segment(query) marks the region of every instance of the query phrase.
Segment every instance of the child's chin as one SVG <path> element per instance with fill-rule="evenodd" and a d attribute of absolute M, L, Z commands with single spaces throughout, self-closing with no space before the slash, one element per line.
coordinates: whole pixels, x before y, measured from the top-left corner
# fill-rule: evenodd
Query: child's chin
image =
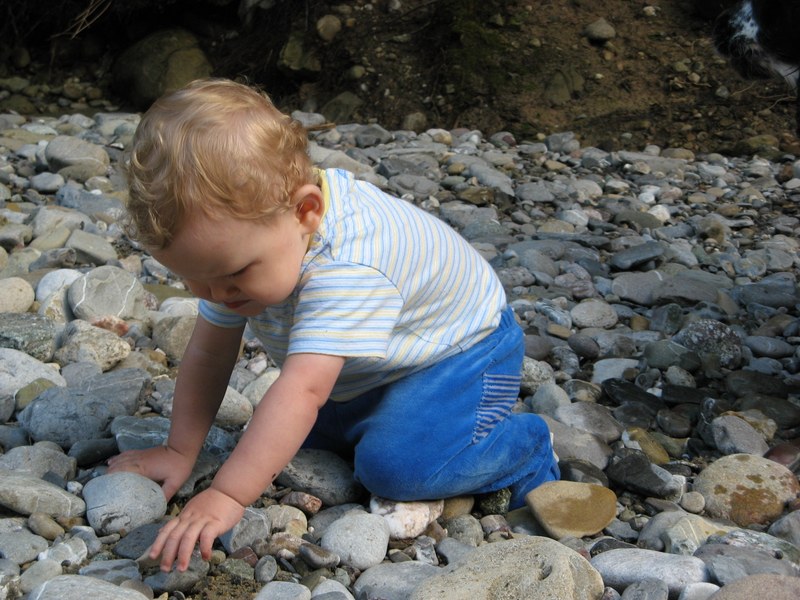
<path fill-rule="evenodd" d="M 265 306 L 257 301 L 249 301 L 239 306 L 228 306 L 228 309 L 239 315 L 249 317 L 255 316 L 263 312 Z"/>

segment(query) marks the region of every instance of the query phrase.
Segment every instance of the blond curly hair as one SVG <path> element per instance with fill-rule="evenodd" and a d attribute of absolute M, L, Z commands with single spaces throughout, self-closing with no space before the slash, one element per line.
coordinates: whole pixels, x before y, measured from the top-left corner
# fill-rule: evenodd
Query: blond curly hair
<path fill-rule="evenodd" d="M 168 246 L 187 217 L 197 211 L 210 218 L 224 216 L 252 220 L 267 220 L 292 207 L 292 193 L 301 186 L 316 180 L 308 152 L 307 132 L 301 124 L 276 108 L 267 95 L 249 86 L 224 79 L 202 79 L 158 99 L 143 116 L 134 136 L 127 172 L 129 191 L 127 228 L 132 237 L 150 249 L 162 249 Z"/>

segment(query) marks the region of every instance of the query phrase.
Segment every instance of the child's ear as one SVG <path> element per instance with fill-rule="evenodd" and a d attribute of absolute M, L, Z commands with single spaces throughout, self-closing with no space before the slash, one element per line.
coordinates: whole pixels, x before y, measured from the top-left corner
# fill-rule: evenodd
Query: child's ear
<path fill-rule="evenodd" d="M 296 214 L 300 223 L 307 227 L 312 231 L 316 231 L 322 219 L 325 208 L 322 192 L 318 186 L 307 184 L 298 189 L 295 194 L 296 204 Z"/>

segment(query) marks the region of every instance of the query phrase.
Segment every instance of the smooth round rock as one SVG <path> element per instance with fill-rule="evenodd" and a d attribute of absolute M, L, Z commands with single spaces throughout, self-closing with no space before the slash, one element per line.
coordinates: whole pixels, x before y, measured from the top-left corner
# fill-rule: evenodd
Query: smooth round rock
<path fill-rule="evenodd" d="M 32 591 L 29 597 L 36 600 L 85 600 L 89 598 L 103 598 L 103 600 L 148 600 L 147 596 L 135 590 L 121 587 L 93 577 L 76 575 L 60 575 L 43 583 Z"/>
<path fill-rule="evenodd" d="M 698 558 L 665 553 L 645 549 L 621 548 L 606 551 L 593 557 L 590 564 L 601 574 L 604 584 L 622 592 L 630 585 L 647 578 L 654 578 L 662 580 L 667 584 L 671 596 L 677 596 L 683 588 L 692 583 L 708 582 L 710 577 L 705 564 Z"/>
<path fill-rule="evenodd" d="M 766 598 L 770 600 L 797 600 L 800 596 L 800 578 L 766 573 L 748 576 L 730 583 L 711 596 L 708 600 L 752 600 L 756 598 Z"/>
<path fill-rule="evenodd" d="M 365 513 L 356 512 L 347 514 L 330 524 L 320 540 L 321 547 L 337 554 L 341 557 L 342 563 L 363 570 L 380 563 L 386 554 L 390 537 L 390 527 L 382 516 Z"/>
<path fill-rule="evenodd" d="M 526 502 L 536 518 L 549 535 L 556 539 L 568 536 L 580 537 L 595 535 L 604 529 L 616 516 L 616 495 L 610 489 L 594 484 L 566 481 L 553 481 L 542 484 L 526 495 Z"/>
<path fill-rule="evenodd" d="M 19 277 L 8 277 L 0 279 L 0 313 L 24 313 L 30 308 L 34 301 L 35 297 L 34 289 L 28 281 Z"/>
<path fill-rule="evenodd" d="M 730 519 L 742 526 L 767 523 L 772 521 L 781 515 L 787 502 L 795 499 L 800 491 L 800 485 L 795 475 L 784 466 L 763 457 L 746 454 L 733 454 L 719 458 L 695 477 L 693 490 L 702 494 L 706 501 L 706 511 L 709 516 Z"/>
<path fill-rule="evenodd" d="M 557 598 L 561 600 L 600 600 L 604 587 L 600 575 L 581 555 L 556 541 L 545 537 L 530 536 L 482 545 L 448 567 L 448 571 L 433 576 L 421 583 L 410 596 L 410 600 L 462 600 L 466 598 L 484 599 L 495 598 Z"/>
<path fill-rule="evenodd" d="M 570 312 L 574 325 L 581 328 L 596 327 L 598 328 L 609 329 L 615 325 L 618 321 L 618 316 L 611 305 L 604 301 L 593 299 L 589 299 L 581 302 L 574 306 Z"/>
<path fill-rule="evenodd" d="M 95 530 L 104 535 L 131 530 L 142 525 L 154 522 L 166 514 L 167 503 L 161 488 L 157 483 L 139 474 L 128 472 L 119 472 L 98 477 L 89 481 L 83 489 L 83 496 L 86 503 L 86 515 L 90 524 Z"/>

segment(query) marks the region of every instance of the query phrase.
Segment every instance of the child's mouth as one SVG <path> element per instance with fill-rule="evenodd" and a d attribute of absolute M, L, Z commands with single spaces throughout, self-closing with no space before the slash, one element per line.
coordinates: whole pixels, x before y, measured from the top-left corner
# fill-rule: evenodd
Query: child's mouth
<path fill-rule="evenodd" d="M 226 308 L 234 310 L 239 308 L 243 306 L 248 303 L 247 299 L 242 301 L 232 302 L 226 302 L 223 304 L 227 307 Z"/>

